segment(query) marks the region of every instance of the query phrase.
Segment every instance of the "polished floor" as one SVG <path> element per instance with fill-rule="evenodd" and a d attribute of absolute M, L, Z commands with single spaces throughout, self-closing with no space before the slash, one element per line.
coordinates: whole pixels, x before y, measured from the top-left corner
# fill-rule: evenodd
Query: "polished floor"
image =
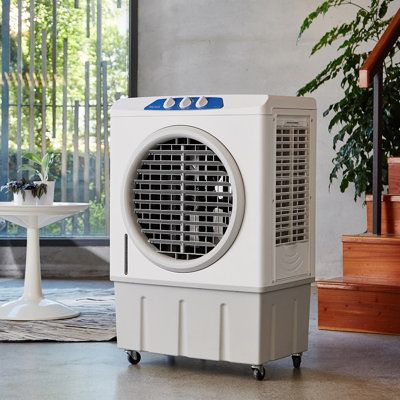
<path fill-rule="evenodd" d="M 140 365 L 132 366 L 128 363 L 122 350 L 117 348 L 116 343 L 0 343 L 0 400 L 25 400 L 135 399 L 139 400 L 154 399 L 206 399 L 250 400 L 254 399 L 333 400 L 355 399 L 370 400 L 400 399 L 400 337 L 321 331 L 316 330 L 316 299 L 313 295 L 309 351 L 303 355 L 302 369 L 293 371 L 290 358 L 269 363 L 266 367 L 266 380 L 259 382 L 253 379 L 249 366 L 189 359 L 144 353 Z M 72 282 L 58 281 L 46 281 L 44 287 L 71 285 L 93 285 L 97 287 L 109 284 L 89 281 Z M 3 285 L 21 285 L 20 281 L 4 281 L 0 282 L 0 291 Z"/>

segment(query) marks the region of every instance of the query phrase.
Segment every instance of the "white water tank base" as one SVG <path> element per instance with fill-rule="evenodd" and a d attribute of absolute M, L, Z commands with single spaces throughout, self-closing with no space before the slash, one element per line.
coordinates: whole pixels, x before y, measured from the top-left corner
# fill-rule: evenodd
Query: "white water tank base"
<path fill-rule="evenodd" d="M 310 283 L 264 293 L 252 293 L 163 286 L 129 283 L 115 282 L 117 318 L 118 346 L 123 349 L 165 354 L 170 355 L 259 365 L 270 361 L 306 351 L 308 347 L 309 310 L 310 300 Z"/>

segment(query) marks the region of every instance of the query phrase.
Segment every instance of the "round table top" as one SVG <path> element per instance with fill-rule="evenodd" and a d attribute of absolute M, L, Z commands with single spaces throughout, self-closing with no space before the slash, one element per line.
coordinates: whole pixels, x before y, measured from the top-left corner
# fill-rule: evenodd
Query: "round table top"
<path fill-rule="evenodd" d="M 85 210 L 89 205 L 88 203 L 60 202 L 55 202 L 51 205 L 17 205 L 12 202 L 0 202 L 0 216 L 12 215 L 17 216 L 25 216 L 34 215 L 38 216 L 49 215 L 58 215 L 58 216 L 74 214 Z"/>

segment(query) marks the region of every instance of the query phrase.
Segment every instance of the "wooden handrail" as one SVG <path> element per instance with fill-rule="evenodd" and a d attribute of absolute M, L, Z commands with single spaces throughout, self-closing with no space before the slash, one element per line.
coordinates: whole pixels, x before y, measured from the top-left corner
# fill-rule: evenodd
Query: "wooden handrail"
<path fill-rule="evenodd" d="M 381 204 L 382 182 L 382 140 L 383 118 L 383 71 L 384 61 L 400 36 L 400 7 L 380 39 L 366 59 L 359 72 L 359 86 L 363 88 L 368 88 L 373 80 L 373 90 L 373 175 L 372 179 L 373 201 L 373 234 L 377 235 L 381 235 Z"/>
<path fill-rule="evenodd" d="M 393 17 L 390 23 L 370 54 L 369 55 L 362 66 L 359 72 L 359 86 L 362 88 L 366 88 L 370 86 L 372 82 L 372 79 L 378 67 L 382 65 L 383 62 L 399 37 L 400 35 L 400 8 Z"/>

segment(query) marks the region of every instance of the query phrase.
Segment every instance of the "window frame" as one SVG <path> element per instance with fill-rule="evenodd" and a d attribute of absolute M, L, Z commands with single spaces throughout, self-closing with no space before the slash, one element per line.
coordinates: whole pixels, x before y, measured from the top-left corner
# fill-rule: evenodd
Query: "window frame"
<path fill-rule="evenodd" d="M 129 11 L 128 34 L 128 97 L 137 97 L 138 80 L 138 0 L 129 0 Z M 41 246 L 79 247 L 92 246 L 109 246 L 110 238 L 108 237 L 44 237 L 40 239 Z M 16 237 L 10 238 L 4 237 L 0 237 L 0 247 L 14 246 L 19 247 L 26 246 L 26 237 Z"/>

